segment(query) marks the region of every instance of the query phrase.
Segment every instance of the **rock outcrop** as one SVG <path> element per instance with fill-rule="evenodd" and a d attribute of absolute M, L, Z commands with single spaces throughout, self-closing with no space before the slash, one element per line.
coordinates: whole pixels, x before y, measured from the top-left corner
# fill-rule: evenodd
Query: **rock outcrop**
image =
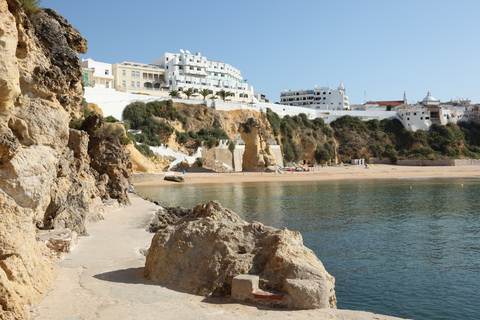
<path fill-rule="evenodd" d="M 266 138 L 269 135 L 264 126 L 262 126 L 260 121 L 254 118 L 249 118 L 246 122 L 242 123 L 239 129 L 242 139 L 245 144 L 245 151 L 243 155 L 243 169 L 247 171 L 264 171 L 267 167 L 276 165 L 275 158 L 271 152 L 267 143 Z"/>
<path fill-rule="evenodd" d="M 161 209 L 148 229 L 156 232 L 147 255 L 145 270 L 145 276 L 152 281 L 174 289 L 200 295 L 230 296 L 232 279 L 241 274 L 249 274 L 258 275 L 261 280 L 261 289 L 279 294 L 284 296 L 282 304 L 292 309 L 332 308 L 336 307 L 334 280 L 311 250 L 305 247 L 300 233 L 285 229 L 281 230 L 265 226 L 259 223 L 248 223 L 240 218 L 236 213 L 224 208 L 216 202 L 210 202 L 191 209 Z"/>
<path fill-rule="evenodd" d="M 65 234 L 86 234 L 86 221 L 101 218 L 102 204 L 100 197 L 105 193 L 123 203 L 127 202 L 125 186 L 128 163 L 118 141 L 95 137 L 92 147 L 92 138 L 88 133 L 70 128 L 70 122 L 83 116 L 82 104 L 83 94 L 81 80 L 81 68 L 77 53 L 86 53 L 87 43 L 67 21 L 52 10 L 41 10 L 27 14 L 18 0 L 0 0 L 0 319 L 22 319 L 26 317 L 25 305 L 35 302 L 46 289 L 52 277 L 54 252 L 64 238 L 37 241 L 37 230 L 65 229 Z M 121 160 L 111 160 L 118 155 Z"/>

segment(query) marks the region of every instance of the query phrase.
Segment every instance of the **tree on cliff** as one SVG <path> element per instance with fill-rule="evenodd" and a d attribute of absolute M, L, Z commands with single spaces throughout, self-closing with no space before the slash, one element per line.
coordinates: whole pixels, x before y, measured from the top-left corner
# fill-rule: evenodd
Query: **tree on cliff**
<path fill-rule="evenodd" d="M 234 95 L 232 92 L 226 91 L 222 89 L 223 90 L 218 91 L 217 94 L 224 102 L 226 99 L 227 98 Z"/>
<path fill-rule="evenodd" d="M 212 91 L 208 89 L 203 89 L 199 92 L 200 94 L 204 99 L 205 101 L 207 97 L 207 96 L 213 93 L 212 92 Z"/>
<path fill-rule="evenodd" d="M 191 88 L 189 88 L 186 90 L 182 92 L 187 96 L 187 99 L 191 99 L 189 98 L 195 93 L 193 89 Z"/>

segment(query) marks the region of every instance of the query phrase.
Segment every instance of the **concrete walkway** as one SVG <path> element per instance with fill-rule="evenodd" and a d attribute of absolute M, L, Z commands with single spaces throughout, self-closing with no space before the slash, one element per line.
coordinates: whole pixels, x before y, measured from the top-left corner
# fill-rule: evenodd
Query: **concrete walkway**
<path fill-rule="evenodd" d="M 196 319 L 230 319 L 234 320 L 249 319 L 355 319 L 395 319 L 390 317 L 381 316 L 363 312 L 338 310 L 280 311 L 264 310 L 251 306 L 225 302 L 206 302 L 203 297 L 177 292 L 147 282 L 142 275 L 145 258 L 140 252 L 149 246 L 152 235 L 145 231 L 145 227 L 155 209 L 155 205 L 133 195 L 131 206 L 114 210 L 106 214 L 105 220 L 88 226 L 89 236 L 80 239 L 76 249 L 58 265 L 58 276 L 51 290 L 40 304 L 32 307 L 32 318 L 40 320 L 65 320 L 96 319 L 105 320 L 136 319 L 140 320 L 159 319 Z"/>

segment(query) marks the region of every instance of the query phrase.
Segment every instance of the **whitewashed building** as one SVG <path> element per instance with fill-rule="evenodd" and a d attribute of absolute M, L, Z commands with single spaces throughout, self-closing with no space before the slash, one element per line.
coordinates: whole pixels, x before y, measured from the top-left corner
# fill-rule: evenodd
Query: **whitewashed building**
<path fill-rule="evenodd" d="M 114 80 L 112 64 L 96 61 L 92 59 L 82 59 L 83 79 L 84 83 L 88 83 L 88 86 L 100 88 L 114 88 Z"/>
<path fill-rule="evenodd" d="M 226 63 L 208 59 L 200 53 L 191 53 L 185 50 L 180 50 L 180 53 L 166 53 L 155 63 L 165 70 L 165 84 L 172 90 L 184 91 L 191 87 L 197 93 L 203 89 L 209 90 L 214 94 L 222 90 L 231 92 L 232 96 L 228 97 L 227 100 L 239 102 L 251 102 L 255 100 L 253 87 L 248 84 L 238 69 Z"/>
<path fill-rule="evenodd" d="M 428 130 L 432 124 L 446 125 L 450 123 L 456 124 L 460 121 L 466 121 L 466 106 L 457 106 L 449 103 L 443 104 L 437 99 L 432 96 L 430 92 L 428 92 L 425 98 L 421 101 L 414 105 L 404 107 L 397 109 L 398 117 L 406 129 L 411 131 L 424 130 Z"/>
<path fill-rule="evenodd" d="M 333 89 L 326 87 L 320 87 L 309 90 L 289 90 L 281 92 L 280 97 L 280 103 L 286 105 L 316 109 L 327 110 L 350 110 L 350 103 L 343 84 L 342 82 L 337 89 Z"/>

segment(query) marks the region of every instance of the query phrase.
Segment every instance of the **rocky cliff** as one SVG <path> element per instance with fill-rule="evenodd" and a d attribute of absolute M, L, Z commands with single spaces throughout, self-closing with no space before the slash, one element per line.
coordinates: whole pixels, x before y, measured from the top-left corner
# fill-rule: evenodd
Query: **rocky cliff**
<path fill-rule="evenodd" d="M 229 140 L 233 143 L 245 142 L 245 152 L 243 156 L 244 169 L 250 171 L 263 170 L 268 166 L 276 165 L 275 158 L 268 146 L 268 142 L 275 142 L 271 127 L 264 113 L 252 110 L 219 111 L 200 104 L 196 105 L 177 103 L 169 101 L 155 101 L 147 103 L 137 102 L 128 105 L 123 114 L 124 118 L 131 128 L 141 131 L 142 133 L 135 136 L 138 143 L 153 145 L 165 144 L 174 149 L 189 154 L 193 154 L 197 148 L 203 145 L 206 148 L 210 148 L 218 144 L 218 140 Z M 204 159 L 206 165 L 215 159 Z M 210 155 L 207 151 L 206 156 Z"/>
<path fill-rule="evenodd" d="M 52 252 L 41 242 L 35 240 L 38 229 L 68 228 L 82 234 L 86 233 L 85 223 L 92 219 L 98 219 L 101 212 L 101 199 L 114 198 L 123 203 L 128 202 L 126 181 L 129 170 L 129 161 L 118 139 L 108 139 L 86 131 L 71 129 L 69 125 L 72 120 L 82 118 L 82 96 L 81 71 L 78 53 L 84 53 L 88 47 L 81 35 L 67 21 L 52 10 L 41 10 L 27 14 L 18 0 L 0 0 L 0 319 L 21 319 L 25 317 L 25 305 L 36 301 L 47 287 L 52 277 Z"/>

